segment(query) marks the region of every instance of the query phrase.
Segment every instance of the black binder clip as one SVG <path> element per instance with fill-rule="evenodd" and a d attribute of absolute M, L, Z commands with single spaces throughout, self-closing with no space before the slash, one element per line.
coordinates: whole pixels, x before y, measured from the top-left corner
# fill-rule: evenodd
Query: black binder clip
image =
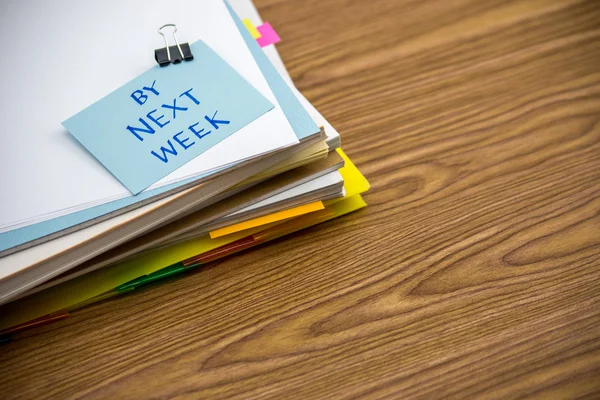
<path fill-rule="evenodd" d="M 165 47 L 155 50 L 155 58 L 158 64 L 162 67 L 169 65 L 170 63 L 177 64 L 184 60 L 186 61 L 193 60 L 193 56 L 188 43 L 179 44 L 176 36 L 177 28 L 175 24 L 165 24 L 158 29 L 158 33 L 164 37 Z M 173 38 L 175 42 L 175 45 L 169 47 L 168 41 L 165 35 L 162 31 L 166 27 L 173 27 Z"/>

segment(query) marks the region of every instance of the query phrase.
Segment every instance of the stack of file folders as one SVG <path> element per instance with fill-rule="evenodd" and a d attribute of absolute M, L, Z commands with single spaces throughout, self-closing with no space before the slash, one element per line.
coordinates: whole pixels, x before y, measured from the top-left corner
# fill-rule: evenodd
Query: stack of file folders
<path fill-rule="evenodd" d="M 83 2 L 57 1 L 40 3 L 29 0 L 12 4 L 0 17 L 5 32 L 25 32 L 10 45 L 11 62 L 2 64 L 4 133 L 1 138 L 7 155 L 1 159 L 2 199 L 0 230 L 0 341 L 10 341 L 22 330 L 68 317 L 73 311 L 176 274 L 182 274 L 223 257 L 360 209 L 366 205 L 361 196 L 370 185 L 340 147 L 340 135 L 295 87 L 274 46 L 280 39 L 272 25 L 262 21 L 251 0 L 221 0 L 133 1 L 114 3 L 117 13 L 98 0 Z"/>

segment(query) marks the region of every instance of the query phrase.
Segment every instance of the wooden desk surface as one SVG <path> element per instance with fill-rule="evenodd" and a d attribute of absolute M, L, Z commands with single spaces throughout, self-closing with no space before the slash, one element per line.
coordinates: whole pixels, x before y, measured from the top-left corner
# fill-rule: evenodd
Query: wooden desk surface
<path fill-rule="evenodd" d="M 517 397 L 600 398 L 600 13 L 600 1 L 500 0 L 264 0 L 256 1 L 264 17 L 277 29 L 283 40 L 278 47 L 300 89 L 342 133 L 344 148 L 372 183 L 367 209 L 228 259 L 190 276 L 76 312 L 70 319 L 21 334 L 14 343 L 0 348 L 0 393 L 2 398 L 259 398 L 510 398 Z"/>

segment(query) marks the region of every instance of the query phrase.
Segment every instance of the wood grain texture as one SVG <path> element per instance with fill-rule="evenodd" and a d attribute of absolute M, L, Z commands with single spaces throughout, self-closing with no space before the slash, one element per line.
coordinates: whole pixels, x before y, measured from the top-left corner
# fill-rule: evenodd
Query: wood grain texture
<path fill-rule="evenodd" d="M 3 398 L 242 398 L 368 398 L 600 398 L 600 23 L 600 1 L 502 0 L 261 0 L 256 5 L 281 36 L 280 52 L 299 88 L 342 134 L 344 148 L 372 183 L 366 209 L 233 257 L 192 275 L 79 311 L 68 320 L 20 334 L 15 342 L 0 348 L 0 392 Z"/>

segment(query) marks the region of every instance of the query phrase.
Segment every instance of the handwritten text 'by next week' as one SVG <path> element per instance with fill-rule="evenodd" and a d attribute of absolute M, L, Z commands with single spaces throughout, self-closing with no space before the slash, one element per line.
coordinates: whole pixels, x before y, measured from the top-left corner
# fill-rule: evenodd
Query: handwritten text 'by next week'
<path fill-rule="evenodd" d="M 144 141 L 145 135 L 153 135 L 166 127 L 182 113 L 193 112 L 198 113 L 201 102 L 197 99 L 198 94 L 194 92 L 194 88 L 189 88 L 171 101 L 147 112 L 144 117 L 139 118 L 137 123 L 127 126 L 126 130 L 139 141 Z M 191 124 L 186 131 L 179 131 L 172 135 L 160 149 L 152 150 L 151 154 L 163 163 L 169 163 L 169 155 L 173 157 L 195 145 L 197 141 L 212 133 L 212 129 L 218 130 L 220 125 L 230 125 L 230 120 L 217 119 L 218 110 L 211 116 L 205 115 L 204 120 Z M 156 80 L 149 86 L 145 86 L 131 93 L 131 98 L 142 107 L 149 98 L 161 96 Z"/>

